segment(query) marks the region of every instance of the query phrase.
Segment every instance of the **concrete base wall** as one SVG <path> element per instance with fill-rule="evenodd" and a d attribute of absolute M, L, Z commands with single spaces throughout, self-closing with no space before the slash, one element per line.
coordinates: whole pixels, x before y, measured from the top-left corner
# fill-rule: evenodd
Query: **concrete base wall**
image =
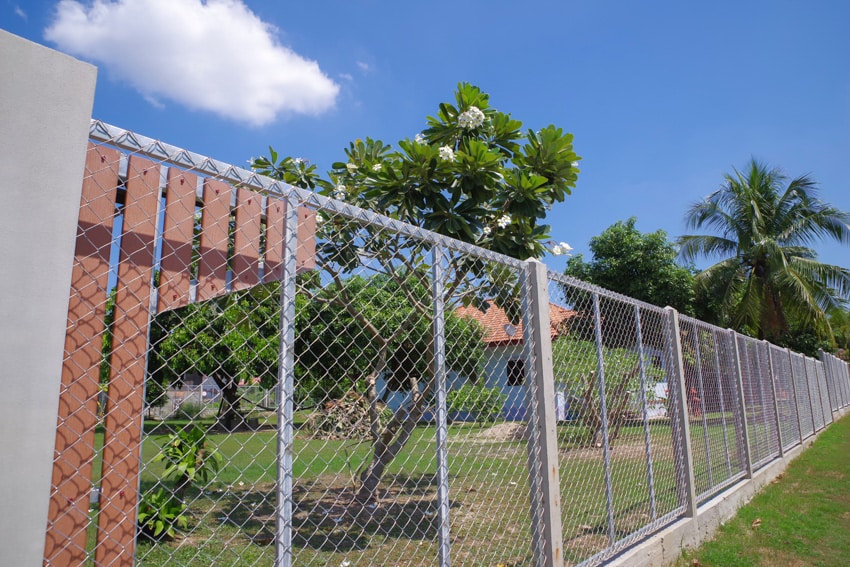
<path fill-rule="evenodd" d="M 50 49 L 0 30 L 0 178 L 2 202 L 0 209 L 0 263 L 3 267 L 0 283 L 0 368 L 4 393 L 0 397 L 0 493 L 0 566 L 41 567 L 43 559 L 68 302 L 85 156 L 96 81 L 96 68 Z"/>
<path fill-rule="evenodd" d="M 703 542 L 710 540 L 721 525 L 734 516 L 741 507 L 752 499 L 761 489 L 779 476 L 793 460 L 808 448 L 824 429 L 816 435 L 805 440 L 802 445 L 797 446 L 788 451 L 785 456 L 775 460 L 753 474 L 753 478 L 740 481 L 698 508 L 696 517 L 679 520 L 611 560 L 607 565 L 619 567 L 660 567 L 674 564 L 681 556 L 683 549 L 696 548 Z M 846 408 L 834 414 L 836 420 L 850 412 L 850 408 Z"/>

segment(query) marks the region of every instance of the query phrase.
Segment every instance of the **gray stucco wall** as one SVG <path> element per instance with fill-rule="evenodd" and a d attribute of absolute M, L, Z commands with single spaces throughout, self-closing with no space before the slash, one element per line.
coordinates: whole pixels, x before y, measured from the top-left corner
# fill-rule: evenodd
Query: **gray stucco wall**
<path fill-rule="evenodd" d="M 50 487 L 59 387 L 76 225 L 96 79 L 96 67 L 0 30 L 0 196 L 0 231 L 2 275 L 0 285 L 0 367 L 4 395 L 0 396 L 0 500 L 3 512 L 0 516 L 0 565 L 41 566 Z"/>

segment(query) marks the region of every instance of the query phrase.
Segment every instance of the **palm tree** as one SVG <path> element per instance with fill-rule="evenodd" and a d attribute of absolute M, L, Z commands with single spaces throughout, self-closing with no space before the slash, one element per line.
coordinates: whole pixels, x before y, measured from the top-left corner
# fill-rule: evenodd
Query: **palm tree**
<path fill-rule="evenodd" d="M 682 259 L 692 261 L 699 257 L 720 258 L 719 262 L 697 275 L 697 284 L 715 295 L 720 307 L 720 323 L 733 326 L 749 334 L 775 341 L 789 330 L 789 320 L 809 327 L 820 335 L 830 337 L 829 323 L 824 311 L 833 307 L 845 305 L 850 296 L 850 269 L 818 262 L 811 244 L 824 238 L 850 244 L 850 214 L 818 200 L 816 183 L 806 175 L 788 181 L 783 173 L 752 159 L 746 171 L 727 174 L 720 188 L 690 208 L 685 217 L 690 229 L 704 228 L 715 234 L 682 236 L 678 241 Z"/>

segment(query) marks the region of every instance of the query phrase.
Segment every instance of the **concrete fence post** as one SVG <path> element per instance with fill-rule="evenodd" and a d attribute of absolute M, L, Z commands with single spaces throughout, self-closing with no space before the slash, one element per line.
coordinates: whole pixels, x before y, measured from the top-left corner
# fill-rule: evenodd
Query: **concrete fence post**
<path fill-rule="evenodd" d="M 552 349 L 551 342 L 547 267 L 539 261 L 531 260 L 527 262 L 523 290 L 523 335 L 526 359 L 531 370 L 528 394 L 531 413 L 528 420 L 530 485 L 531 491 L 532 538 L 535 555 L 535 564 L 539 567 L 563 567 L 563 547 L 555 397 Z"/>
<path fill-rule="evenodd" d="M 695 517 L 697 506 L 690 430 L 689 411 L 687 400 L 687 390 L 684 371 L 678 313 L 673 307 L 665 307 L 670 348 L 672 353 L 673 370 L 676 387 L 675 392 L 676 398 L 673 402 L 676 406 L 676 415 L 680 437 L 680 441 L 682 464 L 682 476 L 685 510 L 684 515 L 691 518 Z"/>
<path fill-rule="evenodd" d="M 0 364 L 4 378 L 4 394 L 0 400 L 0 497 L 5 513 L 0 516 L 0 565 L 31 567 L 43 565 L 51 488 L 55 439 L 76 231 L 96 78 L 96 68 L 66 55 L 0 30 L 0 174 L 3 180 L 3 205 L 0 215 L 0 234 L 3 242 L 2 263 L 10 276 L 0 280 L 0 312 L 3 316 L 0 337 Z"/>

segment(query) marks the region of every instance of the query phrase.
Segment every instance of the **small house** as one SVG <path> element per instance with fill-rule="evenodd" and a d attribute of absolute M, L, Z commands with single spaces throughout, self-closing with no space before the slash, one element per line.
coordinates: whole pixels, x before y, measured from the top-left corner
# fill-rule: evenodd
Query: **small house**
<path fill-rule="evenodd" d="M 472 318 L 484 328 L 485 357 L 484 384 L 489 387 L 499 387 L 507 396 L 503 409 L 503 417 L 507 420 L 525 420 L 525 382 L 527 373 L 524 356 L 523 325 L 521 321 L 512 321 L 504 310 L 491 302 L 489 308 L 483 311 L 473 306 L 460 307 L 454 313 L 459 316 Z M 576 316 L 577 312 L 549 303 L 550 336 L 553 340 L 568 332 L 570 320 Z M 565 415 L 565 400 L 559 409 L 559 415 Z M 566 399 L 562 392 L 561 399 Z"/>

